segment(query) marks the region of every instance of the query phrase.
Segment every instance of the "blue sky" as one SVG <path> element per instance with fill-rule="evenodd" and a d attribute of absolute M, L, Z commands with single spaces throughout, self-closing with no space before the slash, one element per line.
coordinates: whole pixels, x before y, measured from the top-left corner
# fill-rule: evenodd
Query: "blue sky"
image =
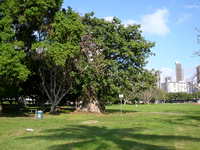
<path fill-rule="evenodd" d="M 195 72 L 195 67 L 200 64 L 200 57 L 194 55 L 195 51 L 200 50 L 200 44 L 197 43 L 197 36 L 198 32 L 194 28 L 200 28 L 200 23 L 199 19 L 200 11 L 200 1 L 196 0 L 132 0 L 68 0 L 64 0 L 63 8 L 69 6 L 82 15 L 88 12 L 94 11 L 96 17 L 103 18 L 110 20 L 114 16 L 118 17 L 126 25 L 135 23 L 137 24 L 141 24 L 142 28 L 144 37 L 148 40 L 155 42 L 156 46 L 152 49 L 155 55 L 150 58 L 148 63 L 147 68 L 151 68 L 158 69 L 162 71 L 162 77 L 169 76 L 167 75 L 174 76 L 175 64 L 176 61 L 179 61 L 182 65 L 184 69 L 184 75 L 186 79 L 191 77 Z"/>

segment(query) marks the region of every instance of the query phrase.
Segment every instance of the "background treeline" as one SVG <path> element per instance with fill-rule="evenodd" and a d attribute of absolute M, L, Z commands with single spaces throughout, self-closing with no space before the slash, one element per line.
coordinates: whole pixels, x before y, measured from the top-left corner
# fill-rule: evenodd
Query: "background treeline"
<path fill-rule="evenodd" d="M 199 101 L 197 100 L 200 100 L 200 92 L 190 93 L 179 92 L 177 93 L 168 93 L 160 89 L 156 88 L 151 88 L 141 92 L 136 98 L 131 100 L 131 102 L 136 103 L 139 101 L 141 102 L 139 103 L 147 103 L 145 104 L 152 103 L 179 103 L 179 102 L 181 103 L 186 102 L 184 103 L 190 102 L 191 104 L 191 102 L 195 103 Z"/>

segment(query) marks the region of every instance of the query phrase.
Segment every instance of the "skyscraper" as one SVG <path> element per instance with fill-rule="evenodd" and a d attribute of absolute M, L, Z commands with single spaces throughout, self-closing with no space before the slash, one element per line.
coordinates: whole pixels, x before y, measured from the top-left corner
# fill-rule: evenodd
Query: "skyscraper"
<path fill-rule="evenodd" d="M 168 76 L 169 77 L 165 77 L 165 83 L 172 82 L 172 78 Z"/>
<path fill-rule="evenodd" d="M 175 63 L 176 67 L 176 82 L 183 81 L 183 74 L 182 65 L 178 62 Z"/>
<path fill-rule="evenodd" d="M 200 65 L 196 67 L 197 75 L 197 83 L 200 84 Z"/>
<path fill-rule="evenodd" d="M 156 79 L 156 83 L 158 88 L 161 88 L 161 80 L 160 76 L 161 72 L 160 71 L 156 71 L 155 73 Z"/>

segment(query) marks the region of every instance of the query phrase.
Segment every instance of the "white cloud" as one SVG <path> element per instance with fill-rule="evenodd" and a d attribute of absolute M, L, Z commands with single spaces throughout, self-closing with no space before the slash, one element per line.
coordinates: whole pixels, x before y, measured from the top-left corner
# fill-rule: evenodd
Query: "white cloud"
<path fill-rule="evenodd" d="M 123 23 L 125 27 L 130 26 L 128 25 L 139 24 L 137 21 L 129 19 L 130 20 L 125 20 Z"/>
<path fill-rule="evenodd" d="M 190 9 L 196 8 L 200 8 L 200 4 L 187 4 L 189 5 L 185 5 L 184 7 Z"/>
<path fill-rule="evenodd" d="M 167 24 L 168 20 L 169 12 L 167 9 L 159 9 L 154 12 L 155 13 L 147 14 L 141 17 L 141 19 L 137 21 L 133 20 L 127 20 L 123 21 L 123 24 L 126 26 L 136 24 L 141 24 L 141 28 L 143 32 L 150 34 L 157 35 L 165 35 L 170 32 L 170 30 Z"/>
<path fill-rule="evenodd" d="M 141 20 L 141 22 L 142 30 L 147 33 L 158 35 L 165 35 L 170 32 L 170 30 L 167 24 L 168 20 L 168 17 L 169 13 L 167 9 L 158 9 L 158 10 L 151 14 L 144 15 Z"/>
<path fill-rule="evenodd" d="M 190 18 L 191 18 L 192 15 L 190 14 L 183 14 L 182 16 L 177 19 L 176 23 L 179 24 L 180 24 L 186 21 Z"/>
<path fill-rule="evenodd" d="M 114 17 L 112 16 L 108 16 L 103 18 L 104 19 L 107 21 L 112 22 Z"/>
<path fill-rule="evenodd" d="M 143 15 L 139 21 L 130 19 L 123 21 L 124 26 L 127 27 L 129 25 L 137 24 L 141 24 L 141 28 L 143 32 L 150 34 L 162 36 L 165 35 L 170 32 L 170 30 L 167 24 L 168 22 L 169 11 L 166 9 L 159 9 L 154 12 L 154 13 Z M 104 17 L 105 20 L 111 22 L 113 22 L 112 21 L 114 17 L 112 16 L 111 16 Z M 186 19 L 187 16 L 186 15 L 184 19 Z M 181 21 L 180 19 L 179 23 Z"/>

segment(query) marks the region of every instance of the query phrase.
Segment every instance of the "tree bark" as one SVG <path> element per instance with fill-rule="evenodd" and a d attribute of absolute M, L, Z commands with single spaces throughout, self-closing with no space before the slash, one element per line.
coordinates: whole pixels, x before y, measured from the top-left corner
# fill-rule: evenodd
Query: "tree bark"
<path fill-rule="evenodd" d="M 0 106 L 0 115 L 3 111 L 3 107 L 1 103 Z"/>
<path fill-rule="evenodd" d="M 76 111 L 82 112 L 86 112 L 99 113 L 103 113 L 105 111 L 105 107 L 103 103 L 99 102 L 101 101 L 97 99 L 97 98 L 91 89 L 89 90 L 88 90 L 87 94 L 82 99 L 83 102 L 81 106 L 76 109 Z"/>
<path fill-rule="evenodd" d="M 56 109 L 56 105 L 54 105 L 52 104 L 50 108 L 50 114 L 55 114 L 57 112 Z"/>

